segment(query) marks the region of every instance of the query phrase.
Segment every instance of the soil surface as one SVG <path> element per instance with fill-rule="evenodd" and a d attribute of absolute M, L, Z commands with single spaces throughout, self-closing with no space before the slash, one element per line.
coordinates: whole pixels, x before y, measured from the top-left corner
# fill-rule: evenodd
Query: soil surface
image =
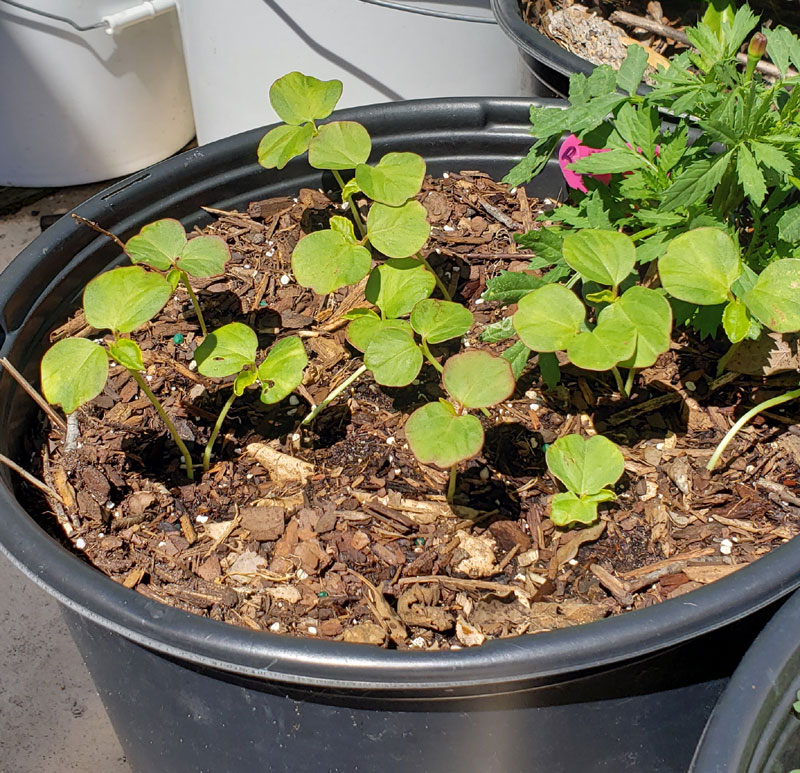
<path fill-rule="evenodd" d="M 291 277 L 290 254 L 301 234 L 322 226 L 341 207 L 318 190 L 301 190 L 297 197 L 255 202 L 244 212 L 221 212 L 205 231 L 224 236 L 233 253 L 225 276 L 195 283 L 211 329 L 238 318 L 254 326 L 264 347 L 286 333 L 303 336 L 311 361 L 303 387 L 279 405 L 263 406 L 254 391 L 236 400 L 216 444 L 212 468 L 188 484 L 178 453 L 154 410 L 125 369 L 115 367 L 103 394 L 76 414 L 80 439 L 68 452 L 60 432 L 30 439 L 31 467 L 61 496 L 46 503 L 29 490 L 30 508 L 52 512 L 51 529 L 110 578 L 154 600 L 249 629 L 394 647 L 449 648 L 573 625 L 657 603 L 727 576 L 800 532 L 800 425 L 794 408 L 762 415 L 737 437 L 714 475 L 703 469 L 714 447 L 744 409 L 796 383 L 796 376 L 714 375 L 719 354 L 706 342 L 687 337 L 638 377 L 632 400 L 622 401 L 606 374 L 589 374 L 564 365 L 562 386 L 545 391 L 533 358 L 511 398 L 482 418 L 487 440 L 481 456 L 461 466 L 454 507 L 444 501 L 448 473 L 418 464 L 405 443 L 403 424 L 412 409 L 441 395 L 437 373 L 427 364 L 416 382 L 404 389 L 381 388 L 365 374 L 308 428 L 300 428 L 301 418 L 360 365 L 360 355 L 345 342 L 343 312 L 363 304 L 363 285 L 322 298 L 298 286 Z M 478 347 L 482 328 L 515 310 L 481 300 L 488 279 L 501 269 L 526 270 L 531 253 L 516 246 L 512 234 L 529 230 L 545 204 L 474 171 L 427 180 L 420 196 L 433 225 L 429 259 L 456 296 L 476 314 L 465 344 Z M 181 288 L 153 323 L 133 334 L 145 354 L 147 379 L 198 459 L 230 386 L 199 376 L 192 358 L 200 333 L 187 296 Z M 559 530 L 548 519 L 548 502 L 559 487 L 545 469 L 543 447 L 571 432 L 602 432 L 621 445 L 627 462 L 616 501 L 601 506 L 601 520 L 592 527 Z M 79 313 L 53 335 L 97 336 Z M 771 354 L 772 370 L 781 369 L 780 346 Z M 444 357 L 453 351 L 442 345 L 433 352 Z"/>

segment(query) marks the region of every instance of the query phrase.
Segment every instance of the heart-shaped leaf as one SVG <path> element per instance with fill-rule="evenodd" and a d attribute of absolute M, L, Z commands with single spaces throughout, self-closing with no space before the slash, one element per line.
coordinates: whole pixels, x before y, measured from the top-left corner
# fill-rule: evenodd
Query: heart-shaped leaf
<path fill-rule="evenodd" d="M 276 168 L 282 170 L 291 159 L 304 153 L 309 148 L 309 144 L 313 134 L 313 127 L 310 123 L 302 126 L 282 125 L 271 130 L 262 138 L 258 146 L 257 155 L 259 164 L 268 169 Z"/>
<path fill-rule="evenodd" d="M 750 324 L 751 320 L 745 304 L 743 301 L 737 299 L 729 302 L 724 309 L 722 319 L 724 329 L 729 338 L 732 343 L 737 343 L 744 339 L 750 328 Z"/>
<path fill-rule="evenodd" d="M 297 336 L 290 336 L 277 342 L 272 346 L 265 359 L 258 368 L 258 376 L 262 383 L 261 401 L 266 404 L 273 404 L 281 401 L 297 388 L 302 382 L 304 370 L 308 364 L 308 358 L 301 339 Z"/>
<path fill-rule="evenodd" d="M 632 271 L 636 262 L 636 249 L 632 240 L 624 234 L 614 231 L 590 229 L 585 229 L 569 234 L 564 238 L 562 250 L 565 262 L 585 279 L 616 288 Z"/>
<path fill-rule="evenodd" d="M 339 121 L 320 126 L 319 133 L 310 140 L 308 160 L 311 166 L 318 169 L 338 170 L 353 169 L 367 161 L 371 151 L 371 139 L 366 129 L 360 123 L 349 121 Z"/>
<path fill-rule="evenodd" d="M 324 230 L 309 234 L 299 241 L 292 254 L 292 266 L 295 277 L 301 286 L 313 289 L 317 294 L 324 295 L 335 291 L 342 287 L 359 282 L 369 271 L 372 261 L 370 253 L 365 247 L 351 244 L 339 231 Z"/>
<path fill-rule="evenodd" d="M 393 152 L 385 155 L 374 167 L 363 164 L 356 167 L 355 176 L 358 186 L 372 200 L 391 206 L 400 206 L 419 192 L 424 178 L 426 167 L 424 159 L 415 153 L 403 152 Z"/>
<path fill-rule="evenodd" d="M 484 435 L 480 421 L 473 415 L 457 416 L 452 406 L 442 402 L 426 404 L 412 413 L 405 425 L 405 432 L 410 447 L 416 458 L 423 464 L 434 464 L 444 470 L 479 454 L 483 445 Z"/>
<path fill-rule="evenodd" d="M 113 359 L 124 367 L 130 370 L 137 371 L 144 370 L 143 356 L 140 347 L 133 341 L 129 339 L 123 338 L 109 344 L 109 352 Z"/>
<path fill-rule="evenodd" d="M 751 313 L 763 324 L 775 332 L 786 333 L 800 331 L 800 259 L 782 259 L 769 264 L 758 277 L 754 286 L 742 299 Z"/>
<path fill-rule="evenodd" d="M 381 320 L 374 312 L 368 315 L 362 315 L 352 321 L 348 326 L 346 333 L 347 340 L 359 351 L 366 352 L 370 342 L 378 330 L 393 328 L 404 332 L 413 339 L 413 333 L 409 323 L 405 320 L 399 319 Z"/>
<path fill-rule="evenodd" d="M 415 254 L 423 247 L 430 233 L 430 229 L 425 208 L 417 200 L 412 200 L 397 208 L 378 203 L 373 204 L 367 218 L 368 237 L 373 246 L 381 253 L 392 258 L 404 258 Z"/>
<path fill-rule="evenodd" d="M 224 272 L 225 265 L 230 258 L 230 251 L 226 243 L 221 237 L 209 235 L 201 235 L 189 240 L 183 249 L 180 257 L 177 261 L 177 266 L 191 276 L 198 278 L 203 278 L 220 275 Z"/>
<path fill-rule="evenodd" d="M 680 300 L 701 305 L 716 305 L 729 301 L 730 288 L 741 272 L 741 265 L 737 247 L 729 235 L 719 228 L 703 227 L 679 235 L 670 242 L 665 254 L 658 261 L 658 270 L 662 285 L 669 294 Z"/>
<path fill-rule="evenodd" d="M 297 72 L 291 72 L 276 80 L 270 88 L 269 95 L 270 103 L 277 114 L 287 124 L 299 125 L 328 117 L 335 107 L 342 93 L 342 83 L 338 80 L 323 81 Z"/>
<path fill-rule="evenodd" d="M 622 361 L 631 357 L 635 351 L 637 334 L 635 328 L 625 320 L 607 320 L 600 320 L 593 331 L 580 333 L 573 338 L 567 348 L 568 357 L 573 364 L 586 370 L 603 371 L 609 370 Z"/>
<path fill-rule="evenodd" d="M 400 259 L 390 259 L 373 269 L 365 289 L 365 297 L 380 309 L 387 318 L 396 318 L 409 314 L 419 301 L 430 296 L 435 286 L 435 278 L 416 258 L 402 258 Z"/>
<path fill-rule="evenodd" d="M 159 270 L 166 271 L 180 255 L 187 242 L 185 231 L 181 223 L 174 219 L 162 219 L 144 226 L 139 233 L 126 242 L 125 250 L 133 263 L 143 263 Z"/>
<path fill-rule="evenodd" d="M 99 330 L 107 329 L 120 333 L 130 332 L 152 319 L 164 306 L 171 296 L 172 288 L 169 282 L 161 275 L 136 266 L 117 268 L 100 275 L 91 281 L 84 290 L 83 303 L 86 320 L 93 327 Z"/>
<path fill-rule="evenodd" d="M 604 489 L 594 495 L 580 498 L 571 492 L 559 493 L 552 497 L 550 519 L 557 527 L 564 527 L 574 523 L 592 524 L 598 519 L 597 507 L 600 502 L 607 501 L 613 501 L 616 497 L 613 492 Z"/>
<path fill-rule="evenodd" d="M 466 407 L 478 409 L 490 406 L 508 398 L 513 392 L 516 384 L 509 361 L 483 350 L 471 350 L 456 355 L 448 359 L 444 366 L 442 378 L 445 389 L 453 398 Z"/>
<path fill-rule="evenodd" d="M 659 356 L 668 350 L 671 342 L 672 320 L 672 309 L 665 297 L 657 291 L 639 286 L 633 286 L 627 290 L 617 302 L 604 308 L 598 315 L 599 322 L 624 327 L 632 326 L 636 332 L 636 348 L 631 358 L 620 361 L 624 367 L 643 368 L 652 366 Z"/>
<path fill-rule="evenodd" d="M 546 462 L 549 470 L 572 492 L 580 497 L 595 494 L 608 485 L 614 484 L 621 476 L 624 471 L 624 458 L 618 447 L 611 441 L 598 434 L 587 439 L 577 434 L 571 434 L 557 439 L 546 451 Z"/>
<path fill-rule="evenodd" d="M 418 375 L 422 366 L 423 356 L 412 335 L 397 327 L 382 326 L 372 337 L 364 355 L 364 363 L 379 384 L 392 387 L 407 386 Z"/>
<path fill-rule="evenodd" d="M 474 320 L 473 314 L 465 307 L 458 303 L 435 299 L 425 298 L 416 304 L 411 312 L 410 322 L 414 330 L 427 342 L 434 344 L 462 336 L 470 329 Z"/>
<path fill-rule="evenodd" d="M 256 334 L 249 326 L 237 321 L 223 326 L 208 335 L 195 350 L 194 355 L 198 371 L 203 375 L 216 378 L 229 376 L 238 373 L 247 366 L 255 363 L 258 341 Z"/>
<path fill-rule="evenodd" d="M 574 293 L 562 285 L 556 284 L 549 284 L 533 291 L 521 299 L 518 304 L 518 309 L 513 318 L 514 327 L 523 342 L 531 349 L 538 352 L 553 352 L 566 349 L 571 341 L 579 332 L 585 317 L 585 307 Z"/>
<path fill-rule="evenodd" d="M 78 407 L 88 402 L 101 393 L 105 386 L 108 374 L 108 357 L 104 348 L 85 338 L 66 338 L 53 345 L 45 354 L 40 363 L 42 393 L 51 404 L 60 405 L 67 414 L 74 412 Z"/>

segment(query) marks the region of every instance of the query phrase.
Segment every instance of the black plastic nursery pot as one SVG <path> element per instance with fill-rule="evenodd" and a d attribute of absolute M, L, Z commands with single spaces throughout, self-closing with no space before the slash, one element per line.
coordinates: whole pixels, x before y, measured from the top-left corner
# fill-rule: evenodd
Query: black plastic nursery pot
<path fill-rule="evenodd" d="M 800 593 L 795 593 L 779 610 L 748 651 L 726 688 L 708 723 L 691 768 L 692 773 L 787 773 L 800 767 L 800 717 L 793 707 L 800 685 Z"/>
<path fill-rule="evenodd" d="M 594 64 L 562 47 L 527 23 L 522 17 L 519 0 L 491 0 L 491 4 L 497 23 L 503 31 L 516 45 L 522 58 L 535 78 L 555 95 L 567 97 L 569 85 L 569 77 L 575 73 L 590 74 L 594 68 Z"/>
<path fill-rule="evenodd" d="M 110 580 L 46 533 L 43 515 L 24 511 L 9 472 L 3 468 L 0 472 L 0 549 L 27 575 L 59 601 L 134 770 L 146 772 L 254 771 L 481 771 L 571 773 L 578 771 L 686 771 L 708 716 L 741 655 L 771 614 L 774 605 L 800 584 L 800 540 L 794 540 L 751 565 L 709 586 L 650 608 L 574 628 L 491 642 L 479 648 L 442 652 L 402 651 L 261 633 L 214 622 L 153 601 Z M 258 200 L 332 182 L 297 159 L 282 172 L 266 171 L 255 162 L 255 149 L 263 131 L 253 131 L 182 154 L 115 185 L 81 205 L 76 212 L 125 239 L 157 217 L 178 217 L 188 227 L 210 221 L 201 205 L 230 210 Z M 373 137 L 375 159 L 391 149 L 422 153 L 432 174 L 478 168 L 500 178 L 529 148 L 528 100 L 457 100 L 396 103 L 343 111 L 339 117 L 364 122 Z M 38 364 L 51 332 L 76 307 L 84 284 L 122 258 L 111 242 L 66 216 L 29 246 L 0 277 L 0 352 L 37 384 Z M 0 374 L 0 452 L 24 463 L 23 442 L 37 418 L 35 406 L 6 373 Z M 531 194 L 556 197 L 564 183 L 554 161 L 531 186 Z"/>

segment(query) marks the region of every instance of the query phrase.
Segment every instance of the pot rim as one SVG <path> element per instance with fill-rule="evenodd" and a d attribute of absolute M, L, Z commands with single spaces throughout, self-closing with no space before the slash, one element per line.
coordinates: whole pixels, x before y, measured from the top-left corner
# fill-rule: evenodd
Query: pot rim
<path fill-rule="evenodd" d="M 800 540 L 794 539 L 746 567 L 706 587 L 648 608 L 565 629 L 508 639 L 493 640 L 480 647 L 446 652 L 401 651 L 252 631 L 194 615 L 151 600 L 111 580 L 48 536 L 18 503 L 8 484 L 11 476 L 4 469 L 0 473 L 0 551 L 33 581 L 72 611 L 155 652 L 225 672 L 290 685 L 424 695 L 509 692 L 644 658 L 735 622 L 772 603 L 800 585 Z M 420 136 L 419 121 L 432 118 L 436 128 L 423 131 L 424 138 L 452 136 L 471 120 L 482 141 L 510 138 L 529 142 L 528 111 L 532 102 L 540 105 L 558 102 L 532 99 L 462 99 L 418 100 L 347 109 L 333 114 L 341 120 L 396 122 L 406 134 L 389 129 L 386 137 Z M 152 186 L 189 176 L 188 168 L 202 164 L 211 170 L 242 159 L 270 126 L 227 138 L 176 156 L 112 186 L 72 211 L 109 227 L 107 219 L 115 214 L 108 200 L 130 187 L 140 196 Z M 0 277 L 0 326 L 10 300 L 55 244 L 71 237 L 75 243 L 78 225 L 66 216 L 23 251 Z M 33 308 L 16 326 L 8 324 L 0 356 L 7 355 L 24 323 L 45 326 Z M 54 279 L 37 300 L 51 293 Z M 81 232 L 85 245 L 96 239 Z M 210 185 L 215 179 L 212 174 L 203 184 Z M 62 272 L 74 271 L 72 262 Z"/>

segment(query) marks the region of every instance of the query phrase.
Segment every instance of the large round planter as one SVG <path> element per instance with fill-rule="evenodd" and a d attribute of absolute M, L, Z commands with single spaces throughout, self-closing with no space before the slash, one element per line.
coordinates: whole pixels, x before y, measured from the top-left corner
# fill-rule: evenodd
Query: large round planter
<path fill-rule="evenodd" d="M 800 540 L 792 541 L 761 560 L 712 585 L 661 605 L 583 626 L 450 652 L 399 651 L 258 633 L 217 623 L 152 601 L 111 581 L 49 536 L 38 513 L 28 514 L 17 501 L 10 472 L 0 470 L 0 548 L 24 573 L 59 600 L 134 769 L 146 772 L 286 770 L 293 771 L 481 771 L 569 773 L 576 771 L 685 771 L 712 707 L 742 654 L 779 600 L 800 584 Z M 75 210 L 125 239 L 150 220 L 177 216 L 189 227 L 209 221 L 200 205 L 232 210 L 254 200 L 333 182 L 297 159 L 281 173 L 264 171 L 254 160 L 261 131 L 254 131 L 185 153 L 107 189 Z M 342 111 L 339 117 L 363 122 L 372 134 L 375 158 L 390 150 L 414 150 L 427 158 L 431 172 L 477 168 L 501 177 L 530 146 L 527 99 L 418 101 Z M 0 352 L 35 382 L 49 332 L 75 308 L 85 281 L 122 259 L 113 243 L 65 217 L 29 246 L 0 277 Z M 30 400 L 4 372 L 0 378 L 0 452 L 23 461 L 32 451 L 24 445 L 38 416 Z M 535 182 L 530 191 L 554 197 L 564 186 L 555 162 Z"/>
<path fill-rule="evenodd" d="M 787 773 L 800 767 L 800 718 L 793 708 L 800 685 L 800 593 L 795 593 L 776 614 L 748 651 L 715 708 L 699 746 L 691 769 L 692 773 Z"/>

